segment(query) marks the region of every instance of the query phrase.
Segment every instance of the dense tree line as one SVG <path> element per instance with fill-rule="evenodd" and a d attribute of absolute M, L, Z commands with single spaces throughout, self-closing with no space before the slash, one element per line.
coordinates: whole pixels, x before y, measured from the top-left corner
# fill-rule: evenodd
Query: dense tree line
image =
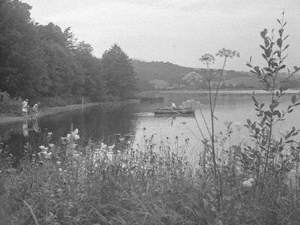
<path fill-rule="evenodd" d="M 52 23 L 45 25 L 41 25 L 32 21 L 30 14 L 31 6 L 18 0 L 0 0 L 0 91 L 5 91 L 14 97 L 26 97 L 28 98 L 64 96 L 84 96 L 96 101 L 102 100 L 108 96 L 120 98 L 129 97 L 136 86 L 135 73 L 131 61 L 127 55 L 123 52 L 119 46 L 115 45 L 104 53 L 101 60 L 92 55 L 93 48 L 88 44 L 84 42 L 78 42 L 75 38 L 70 28 L 63 30 L 58 26 Z"/>

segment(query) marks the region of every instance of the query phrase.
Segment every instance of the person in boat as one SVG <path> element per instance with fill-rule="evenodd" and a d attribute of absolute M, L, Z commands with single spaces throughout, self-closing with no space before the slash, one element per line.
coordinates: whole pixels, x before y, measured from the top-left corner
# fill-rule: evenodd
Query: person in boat
<path fill-rule="evenodd" d="M 177 109 L 177 107 L 175 103 L 173 101 L 171 104 L 172 109 L 175 110 Z"/>

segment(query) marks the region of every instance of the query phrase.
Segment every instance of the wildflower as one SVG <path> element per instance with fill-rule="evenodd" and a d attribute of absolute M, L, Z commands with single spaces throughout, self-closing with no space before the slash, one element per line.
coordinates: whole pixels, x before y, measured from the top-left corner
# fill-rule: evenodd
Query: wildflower
<path fill-rule="evenodd" d="M 62 168 L 57 169 L 60 171 L 58 172 L 63 172 Z"/>
<path fill-rule="evenodd" d="M 103 149 L 107 148 L 107 145 L 102 142 L 101 143 L 100 148 Z"/>
<path fill-rule="evenodd" d="M 51 159 L 52 153 L 53 152 L 43 152 L 45 159 Z"/>
<path fill-rule="evenodd" d="M 54 144 L 50 143 L 49 146 L 51 148 L 55 147 L 54 146 Z"/>
<path fill-rule="evenodd" d="M 217 54 L 216 55 L 216 56 L 230 58 L 236 57 L 240 57 L 240 53 L 238 51 L 222 48 L 224 49 L 219 50 Z"/>
<path fill-rule="evenodd" d="M 44 152 L 48 150 L 48 147 L 46 147 L 42 145 L 38 147 Z"/>
<path fill-rule="evenodd" d="M 57 161 L 57 163 L 56 161 L 57 165 L 61 165 L 61 161 Z"/>
<path fill-rule="evenodd" d="M 121 141 L 121 142 L 125 140 L 125 139 L 126 138 L 122 137 L 118 139 Z"/>
<path fill-rule="evenodd" d="M 75 152 L 74 154 L 73 152 L 73 157 L 76 158 L 80 157 L 80 154 Z"/>
<path fill-rule="evenodd" d="M 79 140 L 80 139 L 79 132 L 78 128 L 76 128 L 72 133 L 72 135 L 74 139 L 75 140 Z"/>
<path fill-rule="evenodd" d="M 255 179 L 253 178 L 249 178 L 249 179 L 244 181 L 242 184 L 243 187 L 247 188 L 251 188 L 255 183 Z"/>
<path fill-rule="evenodd" d="M 80 131 L 76 128 L 75 130 L 68 134 L 67 135 L 66 137 L 61 137 L 61 139 L 64 143 L 68 143 L 75 140 L 75 141 L 80 139 L 79 132 Z"/>
<path fill-rule="evenodd" d="M 116 144 L 112 144 L 114 145 L 108 146 L 108 150 L 111 151 L 114 149 L 115 145 Z"/>
<path fill-rule="evenodd" d="M 113 153 L 112 152 L 108 152 L 107 155 L 108 160 L 112 161 L 113 159 Z"/>
<path fill-rule="evenodd" d="M 47 135 L 48 139 L 49 138 L 54 134 L 52 132 L 48 132 Z"/>
<path fill-rule="evenodd" d="M 207 64 L 205 63 L 211 64 L 215 63 L 215 57 L 211 54 L 207 53 L 203 55 L 202 55 L 200 59 L 199 59 L 201 62 Z"/>

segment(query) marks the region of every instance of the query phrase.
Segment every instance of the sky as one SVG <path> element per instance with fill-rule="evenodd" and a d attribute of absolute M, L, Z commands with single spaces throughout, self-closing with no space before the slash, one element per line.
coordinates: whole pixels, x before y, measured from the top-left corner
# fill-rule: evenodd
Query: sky
<path fill-rule="evenodd" d="M 288 23 L 287 32 L 291 37 L 287 40 L 291 46 L 289 50 L 288 65 L 300 65 L 300 8 L 300 0 L 51 0 L 21 0 L 32 6 L 31 15 L 34 21 L 42 24 L 55 23 L 64 29 L 70 27 L 77 38 L 91 44 L 94 49 L 94 55 L 101 57 L 104 52 L 116 43 L 132 58 L 148 61 L 159 61 L 170 62 L 184 66 L 203 67 L 198 58 L 205 53 L 215 54 L 221 47 L 239 51 L 242 57 L 229 61 L 227 67 L 228 69 L 248 71 L 245 65 L 251 55 L 255 64 L 262 64 L 259 45 L 262 41 L 259 34 L 264 28 L 272 29 L 277 27 L 276 18 L 280 17 L 284 9 Z M 221 59 L 213 66 L 217 68 L 221 66 Z"/>

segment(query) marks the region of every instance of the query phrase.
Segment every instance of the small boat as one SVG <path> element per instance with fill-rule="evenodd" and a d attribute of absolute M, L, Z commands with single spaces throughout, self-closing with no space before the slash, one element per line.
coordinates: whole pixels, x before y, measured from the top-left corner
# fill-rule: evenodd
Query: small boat
<path fill-rule="evenodd" d="M 194 110 L 191 108 L 156 108 L 154 112 L 155 115 L 161 115 L 170 116 L 168 115 L 177 116 L 194 116 Z"/>

